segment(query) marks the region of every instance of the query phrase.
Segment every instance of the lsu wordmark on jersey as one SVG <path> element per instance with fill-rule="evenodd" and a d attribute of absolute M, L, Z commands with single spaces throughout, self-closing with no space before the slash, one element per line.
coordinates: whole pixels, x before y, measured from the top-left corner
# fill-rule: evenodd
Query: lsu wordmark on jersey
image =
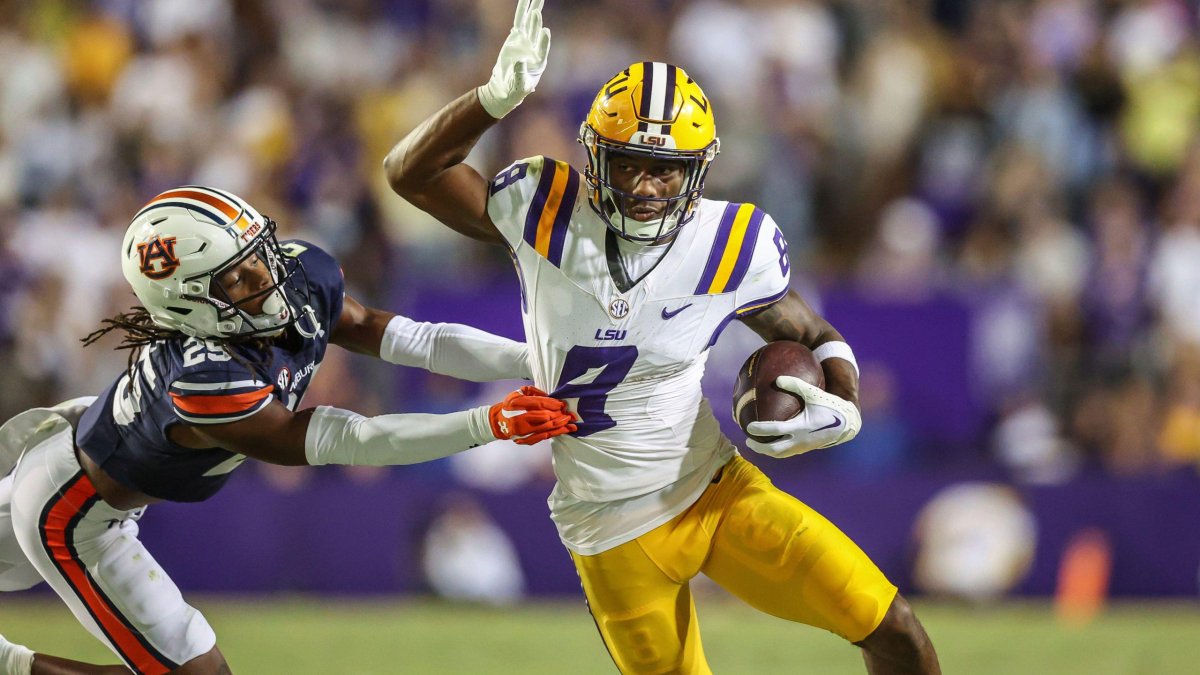
<path fill-rule="evenodd" d="M 790 271 L 785 240 L 772 219 L 756 206 L 701 199 L 695 217 L 680 230 L 655 268 L 623 293 L 610 274 L 606 253 L 607 224 L 589 205 L 580 174 L 564 162 L 535 156 L 512 164 L 492 181 L 487 211 L 506 240 L 521 278 L 523 318 L 536 386 L 568 401 L 581 419 L 578 432 L 553 440 L 555 471 L 565 499 L 602 504 L 637 498 L 685 481 L 701 489 L 713 472 L 735 453 L 701 394 L 700 382 L 708 350 L 728 322 L 777 301 L 787 292 Z M 564 538 L 569 547 L 583 554 L 601 546 L 601 534 Z M 659 507 L 652 519 L 621 533 L 620 538 L 632 538 L 671 517 Z"/>

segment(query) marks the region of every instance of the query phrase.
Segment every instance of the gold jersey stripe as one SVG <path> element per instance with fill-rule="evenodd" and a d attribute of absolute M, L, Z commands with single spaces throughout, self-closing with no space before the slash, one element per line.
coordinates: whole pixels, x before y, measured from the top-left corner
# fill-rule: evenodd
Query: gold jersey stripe
<path fill-rule="evenodd" d="M 537 252 L 544 257 L 549 257 L 549 251 L 554 222 L 564 197 L 565 189 L 571 169 L 565 162 L 556 160 L 553 167 L 554 173 L 553 181 L 538 223 L 535 245 Z"/>
<path fill-rule="evenodd" d="M 716 274 L 706 293 L 715 294 L 723 293 L 729 281 L 741 251 L 748 224 L 755 209 L 754 204 L 744 203 L 739 207 L 724 251 Z"/>

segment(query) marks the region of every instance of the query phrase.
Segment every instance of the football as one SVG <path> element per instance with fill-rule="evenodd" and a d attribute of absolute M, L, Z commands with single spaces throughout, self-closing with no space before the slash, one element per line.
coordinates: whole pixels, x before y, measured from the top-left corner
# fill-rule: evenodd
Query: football
<path fill-rule="evenodd" d="M 733 394 L 733 416 L 743 431 L 753 421 L 775 421 L 789 419 L 804 410 L 805 401 L 798 396 L 778 388 L 775 384 L 776 377 L 783 375 L 793 376 L 823 389 L 825 384 L 822 367 L 808 348 L 797 342 L 788 340 L 772 341 L 751 354 L 739 370 Z M 780 438 L 753 436 L 747 432 L 748 436 L 762 442 L 771 442 Z"/>

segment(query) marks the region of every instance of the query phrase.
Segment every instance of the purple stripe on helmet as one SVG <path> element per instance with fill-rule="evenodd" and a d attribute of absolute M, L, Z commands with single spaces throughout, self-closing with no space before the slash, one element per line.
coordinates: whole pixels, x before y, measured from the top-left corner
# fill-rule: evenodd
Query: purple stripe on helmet
<path fill-rule="evenodd" d="M 579 173 L 568 166 L 568 174 L 567 181 L 552 228 L 551 236 L 548 253 L 548 260 L 557 267 L 561 265 L 566 236 L 578 193 L 579 185 Z"/>
<path fill-rule="evenodd" d="M 743 279 L 748 269 L 756 247 L 756 242 L 759 230 L 765 214 L 761 209 L 755 208 L 748 222 L 737 259 L 729 280 L 725 286 L 724 291 L 736 291 Z"/>
<path fill-rule="evenodd" d="M 711 251 L 702 275 L 694 293 L 698 295 L 708 294 L 708 289 L 715 277 L 725 250 L 739 206 L 739 204 L 729 203 L 726 207 L 720 221 Z"/>
<path fill-rule="evenodd" d="M 649 119 L 651 107 L 651 101 L 653 90 L 653 62 L 642 62 L 643 74 L 643 79 L 639 109 L 639 117 L 642 119 Z"/>
<path fill-rule="evenodd" d="M 536 246 L 537 228 L 557 170 L 557 162 L 547 157 L 543 157 L 543 167 L 539 182 L 527 214 L 523 235 L 523 239 L 532 246 Z"/>
<path fill-rule="evenodd" d="M 677 66 L 667 64 L 666 75 L 665 97 L 663 119 L 669 123 L 675 119 L 675 114 L 674 95 L 676 92 L 676 82 Z M 665 127 L 663 133 L 669 133 Z"/>

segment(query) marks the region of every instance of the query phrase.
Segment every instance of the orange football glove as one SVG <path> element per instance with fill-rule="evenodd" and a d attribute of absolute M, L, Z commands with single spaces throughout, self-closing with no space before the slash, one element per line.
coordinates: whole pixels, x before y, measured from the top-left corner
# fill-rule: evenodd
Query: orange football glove
<path fill-rule="evenodd" d="M 501 402 L 490 407 L 488 415 L 492 433 L 498 439 L 510 440 L 523 445 L 531 445 L 551 437 L 575 431 L 574 416 L 568 409 L 565 402 L 547 396 L 545 392 L 531 386 L 525 386 L 511 393 Z"/>

